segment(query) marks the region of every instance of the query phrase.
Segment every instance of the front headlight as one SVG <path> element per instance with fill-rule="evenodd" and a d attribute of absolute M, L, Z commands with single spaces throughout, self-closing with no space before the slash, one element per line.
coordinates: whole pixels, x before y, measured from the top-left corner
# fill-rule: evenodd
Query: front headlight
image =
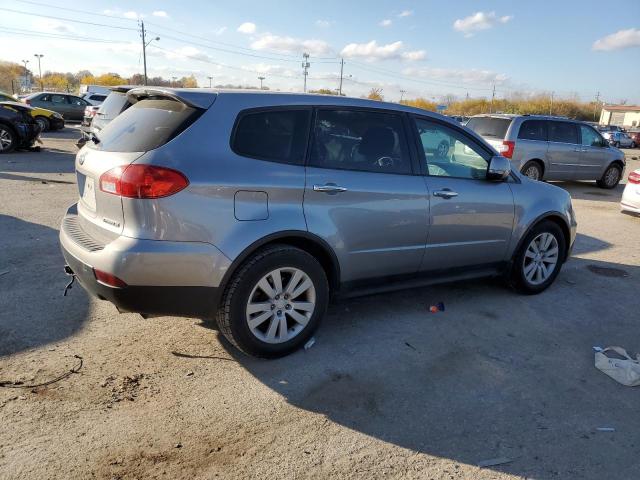
<path fill-rule="evenodd" d="M 59 119 L 63 119 L 63 116 L 57 112 L 53 114 L 52 117 Z"/>

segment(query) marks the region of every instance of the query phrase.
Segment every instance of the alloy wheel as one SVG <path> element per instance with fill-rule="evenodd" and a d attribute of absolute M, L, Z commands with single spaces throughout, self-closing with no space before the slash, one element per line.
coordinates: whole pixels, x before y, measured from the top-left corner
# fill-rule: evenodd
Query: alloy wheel
<path fill-rule="evenodd" d="M 524 175 L 533 180 L 539 180 L 540 176 L 540 172 L 537 166 L 533 165 L 531 165 L 525 170 Z"/>
<path fill-rule="evenodd" d="M 550 278 L 557 266 L 559 259 L 559 248 L 557 238 L 551 233 L 545 232 L 536 236 L 531 242 L 525 252 L 523 270 L 526 281 L 533 285 L 540 285 Z"/>
<path fill-rule="evenodd" d="M 9 131 L 5 129 L 0 127 L 0 151 L 2 151 L 6 150 L 10 148 L 13 140 L 11 133 Z"/>
<path fill-rule="evenodd" d="M 606 186 L 612 186 L 616 184 L 619 180 L 620 176 L 620 173 L 618 169 L 614 167 L 612 167 L 606 172 L 604 180 Z"/>
<path fill-rule="evenodd" d="M 252 334 L 261 341 L 274 344 L 287 342 L 300 334 L 311 319 L 316 305 L 316 291 L 312 280 L 304 271 L 291 267 L 286 267 L 274 270 L 265 275 L 254 287 L 249 297 L 246 308 L 246 320 Z"/>

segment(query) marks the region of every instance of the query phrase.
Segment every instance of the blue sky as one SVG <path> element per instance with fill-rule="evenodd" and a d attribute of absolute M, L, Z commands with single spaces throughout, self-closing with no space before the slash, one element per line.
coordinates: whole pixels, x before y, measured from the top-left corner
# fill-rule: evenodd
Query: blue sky
<path fill-rule="evenodd" d="M 309 88 L 338 88 L 339 58 L 345 58 L 344 93 L 360 96 L 372 88 L 381 88 L 386 99 L 397 100 L 404 89 L 405 98 L 420 96 L 437 100 L 448 94 L 473 97 L 490 96 L 494 83 L 498 98 L 518 92 L 528 93 L 553 92 L 561 98 L 577 94 L 583 100 L 593 99 L 598 91 L 604 101 L 640 103 L 640 0 L 617 0 L 614 15 L 602 0 L 517 2 L 509 1 L 335 1 L 312 2 L 285 0 L 276 2 L 237 0 L 233 2 L 199 1 L 132 1 L 0 0 L 0 46 L 0 59 L 15 61 L 30 59 L 30 68 L 35 66 L 33 54 L 44 53 L 43 70 L 77 71 L 85 68 L 95 73 L 114 71 L 126 75 L 142 71 L 137 19 L 144 18 L 150 37 L 161 36 L 148 49 L 148 74 L 168 77 L 195 74 L 201 85 L 208 85 L 210 75 L 214 84 L 259 85 L 258 76 L 266 76 L 265 83 L 269 88 L 302 91 L 301 54 L 310 52 Z"/>

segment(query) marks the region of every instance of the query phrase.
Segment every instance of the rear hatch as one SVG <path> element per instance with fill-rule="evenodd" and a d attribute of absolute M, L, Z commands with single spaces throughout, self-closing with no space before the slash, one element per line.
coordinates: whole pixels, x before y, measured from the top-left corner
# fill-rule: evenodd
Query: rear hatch
<path fill-rule="evenodd" d="M 137 88 L 138 92 L 130 93 L 128 99 L 133 105 L 95 134 L 80 151 L 76 158 L 77 185 L 79 190 L 78 215 L 81 228 L 95 239 L 106 244 L 122 233 L 124 226 L 124 219 L 119 180 L 131 165 L 148 151 L 160 148 L 188 128 L 207 109 L 193 104 L 170 91 L 152 91 Z M 210 95 L 212 104 L 216 96 Z M 132 196 L 130 187 L 127 196 Z"/>
<path fill-rule="evenodd" d="M 478 117 L 473 117 L 467 122 L 466 126 L 482 137 L 486 141 L 498 151 L 502 148 L 503 142 L 507 136 L 507 132 L 512 121 L 511 118 L 487 116 L 476 116 Z"/>

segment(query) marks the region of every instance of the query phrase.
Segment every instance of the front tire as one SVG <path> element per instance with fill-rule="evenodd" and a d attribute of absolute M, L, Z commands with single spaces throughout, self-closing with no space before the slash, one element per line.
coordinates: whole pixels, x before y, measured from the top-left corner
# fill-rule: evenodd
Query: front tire
<path fill-rule="evenodd" d="M 620 167 L 616 165 L 610 165 L 605 171 L 600 179 L 596 183 L 598 187 L 605 189 L 612 189 L 616 187 L 619 183 L 621 179 L 622 175 L 622 171 Z"/>
<path fill-rule="evenodd" d="M 329 288 L 326 274 L 318 261 L 305 251 L 288 245 L 275 245 L 255 253 L 234 274 L 224 292 L 217 314 L 218 327 L 225 337 L 235 346 L 246 354 L 258 357 L 273 358 L 284 356 L 296 350 L 306 343 L 313 334 L 325 314 L 329 296 Z"/>
<path fill-rule="evenodd" d="M 551 285 L 559 273 L 563 262 L 566 249 L 566 240 L 561 229 L 556 223 L 549 221 L 542 221 L 531 229 L 524 239 L 519 250 L 515 255 L 510 275 L 511 285 L 518 291 L 525 294 L 539 294 Z"/>
<path fill-rule="evenodd" d="M 528 161 L 523 167 L 521 171 L 522 174 L 533 180 L 540 181 L 542 180 L 543 172 L 542 167 L 539 162 L 535 161 Z"/>
<path fill-rule="evenodd" d="M 45 117 L 41 116 L 37 116 L 35 120 L 41 128 L 41 132 L 45 132 L 50 130 L 50 121 Z"/>
<path fill-rule="evenodd" d="M 10 152 L 16 148 L 17 141 L 17 137 L 14 131 L 9 127 L 5 125 L 0 124 L 0 153 L 6 153 Z"/>

